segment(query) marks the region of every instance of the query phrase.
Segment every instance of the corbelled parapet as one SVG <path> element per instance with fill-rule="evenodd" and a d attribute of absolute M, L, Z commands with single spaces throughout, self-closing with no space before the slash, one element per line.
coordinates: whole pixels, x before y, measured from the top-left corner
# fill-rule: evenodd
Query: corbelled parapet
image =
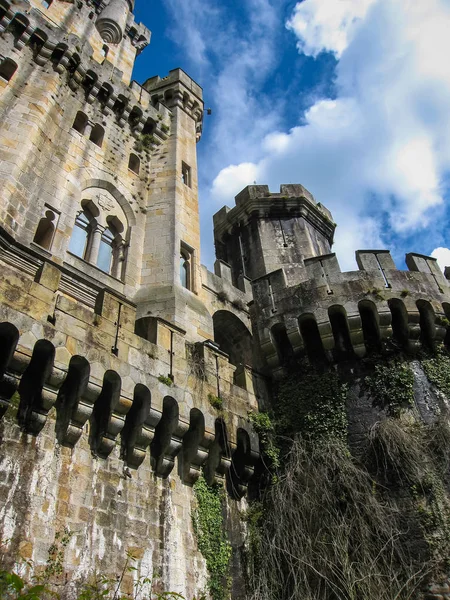
<path fill-rule="evenodd" d="M 102 110 L 106 117 L 113 113 L 121 127 L 129 124 L 134 135 L 139 135 L 151 124 L 155 144 L 159 144 L 166 139 L 170 121 L 165 107 L 150 103 L 150 98 L 143 88 L 134 83 L 130 87 L 122 81 L 122 73 L 111 63 L 109 69 L 107 57 L 102 65 L 93 59 L 94 50 L 89 43 L 81 43 L 81 39 L 76 35 L 55 27 L 53 23 L 49 23 L 41 12 L 35 10 L 18 12 L 18 6 L 6 1 L 0 6 L 0 35 L 8 30 L 15 31 L 15 46 L 19 51 L 32 42 L 34 50 L 33 58 L 40 67 L 50 64 L 60 74 L 67 72 L 69 77 L 68 84 L 74 92 L 81 87 L 85 89 L 88 103 L 92 104 L 98 101 L 102 106 Z M 132 23 L 128 20 L 127 30 L 132 40 L 132 44 L 138 44 L 140 52 L 150 41 L 150 32 L 143 26 Z"/>
<path fill-rule="evenodd" d="M 120 457 L 130 469 L 148 469 L 144 461 L 150 462 L 156 475 L 165 479 L 173 471 L 178 457 L 182 482 L 193 484 L 204 468 L 210 482 L 217 478 L 230 480 L 229 493 L 237 498 L 244 495 L 258 455 L 258 440 L 245 416 L 254 393 L 245 391 L 245 384 L 232 375 L 233 368 L 226 355 L 212 342 L 199 342 L 186 353 L 184 334 L 168 323 L 156 320 L 149 324 L 135 323 L 135 307 L 123 298 L 104 290 L 99 292 L 94 311 L 56 293 L 61 279 L 60 270 L 45 262 L 38 270 L 30 293 L 17 308 L 34 315 L 20 314 L 5 300 L 2 307 L 0 366 L 0 420 L 5 418 L 26 433 L 36 436 L 54 429 L 57 443 L 69 448 L 88 443 L 93 455 L 106 461 L 120 445 Z M 221 393 L 227 415 L 227 425 L 212 408 L 207 396 Z M 240 413 L 233 424 L 231 413 L 236 410 Z M 195 403 L 189 388 L 196 389 Z M 82 440 L 89 422 L 89 435 Z M 244 450 L 240 440 L 245 439 Z"/>
<path fill-rule="evenodd" d="M 335 253 L 304 260 L 304 267 L 308 276 L 305 281 L 303 271 L 292 269 L 279 269 L 252 282 L 256 319 L 263 352 L 270 367 L 276 372 L 293 355 L 306 353 L 312 361 L 332 361 L 364 356 L 369 350 L 378 349 L 388 340 L 413 353 L 423 345 L 431 347 L 446 338 L 450 313 L 450 286 L 434 258 L 412 253 L 405 258 L 409 271 L 399 271 L 387 250 L 360 250 L 356 254 L 359 271 L 341 272 Z"/>

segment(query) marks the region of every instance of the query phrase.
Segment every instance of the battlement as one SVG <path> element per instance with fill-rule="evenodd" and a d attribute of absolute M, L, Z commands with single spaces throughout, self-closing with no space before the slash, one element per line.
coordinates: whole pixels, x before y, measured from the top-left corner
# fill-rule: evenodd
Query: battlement
<path fill-rule="evenodd" d="M 194 119 L 197 125 L 196 130 L 196 138 L 198 142 L 201 138 L 203 123 L 203 92 L 201 87 L 181 69 L 178 68 L 170 71 L 168 76 L 161 78 L 158 76 L 148 79 L 143 85 L 143 89 L 150 95 L 152 104 L 156 105 L 160 103 L 164 104 L 171 108 L 176 107 L 181 109 Z"/>
<path fill-rule="evenodd" d="M 224 207 L 214 215 L 214 234 L 217 258 L 230 266 L 234 285 L 238 286 L 241 278 L 256 279 L 281 267 L 291 269 L 294 265 L 303 266 L 304 260 L 331 251 L 335 228 L 331 213 L 323 206 L 301 185 L 281 185 L 279 194 L 270 192 L 268 186 L 260 185 L 247 186 L 235 197 L 235 208 Z"/>
<path fill-rule="evenodd" d="M 219 238 L 228 233 L 237 225 L 245 225 L 251 218 L 265 218 L 302 217 L 314 224 L 326 237 L 332 244 L 334 232 L 336 226 L 333 222 L 331 213 L 321 204 L 316 202 L 312 194 L 301 185 L 297 184 L 282 184 L 280 188 L 280 193 L 269 192 L 269 187 L 265 185 L 253 185 L 245 187 L 235 198 L 235 208 L 224 207 L 213 216 L 215 237 Z"/>
<path fill-rule="evenodd" d="M 422 345 L 430 347 L 447 338 L 450 310 L 450 285 L 440 270 L 434 258 L 412 253 L 406 255 L 407 271 L 398 270 L 388 250 L 359 250 L 356 254 L 359 271 L 341 272 L 336 255 L 330 254 L 305 260 L 304 265 L 272 272 L 252 282 L 254 299 L 258 316 L 259 338 L 268 363 L 276 370 L 291 356 L 305 352 L 313 362 L 343 360 L 356 356 L 361 357 L 375 348 L 381 349 L 382 344 L 391 341 L 410 352 L 417 352 Z"/>

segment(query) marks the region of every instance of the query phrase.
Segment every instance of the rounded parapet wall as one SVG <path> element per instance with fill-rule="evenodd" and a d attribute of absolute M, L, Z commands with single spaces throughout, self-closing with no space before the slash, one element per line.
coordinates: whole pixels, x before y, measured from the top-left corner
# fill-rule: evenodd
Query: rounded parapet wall
<path fill-rule="evenodd" d="M 433 258 L 415 254 L 407 254 L 408 271 L 397 271 L 388 251 L 361 251 L 356 254 L 360 271 L 344 273 L 340 271 L 335 254 L 304 261 L 309 279 L 298 283 L 288 278 L 282 269 L 252 282 L 261 347 L 269 367 L 275 373 L 294 355 L 306 354 L 312 362 L 333 362 L 364 356 L 371 351 L 380 351 L 388 341 L 409 352 L 416 352 L 422 347 L 432 348 L 445 340 L 450 329 L 450 287 Z"/>

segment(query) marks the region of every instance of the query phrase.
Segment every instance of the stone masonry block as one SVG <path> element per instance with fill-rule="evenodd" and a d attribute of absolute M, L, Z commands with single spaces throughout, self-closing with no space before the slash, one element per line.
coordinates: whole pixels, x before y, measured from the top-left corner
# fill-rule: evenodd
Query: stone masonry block
<path fill-rule="evenodd" d="M 414 253 L 408 253 L 405 258 L 407 266 L 410 271 L 413 271 L 432 274 L 438 284 L 447 286 L 448 285 L 445 277 L 438 265 L 436 258 Z"/>
<path fill-rule="evenodd" d="M 217 276 L 230 283 L 232 283 L 232 279 L 231 268 L 229 264 L 219 259 L 214 262 L 214 271 Z"/>
<path fill-rule="evenodd" d="M 369 271 L 379 271 L 380 267 L 384 270 L 389 270 L 397 268 L 391 256 L 389 251 L 381 250 L 358 250 L 356 253 L 356 260 L 360 270 Z"/>

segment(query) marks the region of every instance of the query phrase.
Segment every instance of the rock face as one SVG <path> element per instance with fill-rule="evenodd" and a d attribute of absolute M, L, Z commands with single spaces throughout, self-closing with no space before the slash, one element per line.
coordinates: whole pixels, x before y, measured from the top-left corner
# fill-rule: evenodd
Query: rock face
<path fill-rule="evenodd" d="M 0 127 L 1 139 L 0 266 L 0 536 L 8 569 L 23 557 L 37 570 L 47 563 L 50 548 L 69 530 L 62 563 L 67 580 L 59 582 L 68 598 L 95 571 L 114 578 L 123 571 L 128 552 L 136 557 L 137 570 L 124 578 L 123 591 L 130 591 L 135 580 L 159 572 L 162 587 L 191 598 L 207 588 L 209 575 L 191 521 L 196 502 L 193 486 L 203 470 L 207 483 L 222 482 L 227 490 L 223 514 L 232 546 L 233 598 L 244 597 L 240 559 L 244 527 L 241 521 L 247 494 L 261 469 L 258 440 L 247 414 L 270 405 L 272 381 L 283 376 L 292 357 L 306 356 L 312 362 L 356 361 L 390 341 L 410 352 L 446 341 L 450 315 L 450 288 L 434 259 L 415 254 L 407 255 L 408 272 L 398 271 L 386 250 L 358 251 L 358 272 L 342 273 L 331 249 L 335 225 L 330 214 L 302 185 L 284 185 L 274 194 L 265 186 L 249 186 L 237 196 L 235 208 L 224 208 L 214 216 L 217 259 L 213 274 L 201 265 L 196 144 L 202 133 L 203 107 L 202 89 L 180 69 L 147 80 L 142 86 L 130 80 L 135 59 L 150 41 L 150 31 L 135 22 L 131 1 L 0 1 Z M 365 398 L 355 395 L 351 436 L 361 436 L 374 415 Z M 425 422 L 434 419 L 426 382 L 417 366 L 416 387 L 420 416 Z M 431 588 L 429 597 L 448 598 L 445 584 Z"/>

